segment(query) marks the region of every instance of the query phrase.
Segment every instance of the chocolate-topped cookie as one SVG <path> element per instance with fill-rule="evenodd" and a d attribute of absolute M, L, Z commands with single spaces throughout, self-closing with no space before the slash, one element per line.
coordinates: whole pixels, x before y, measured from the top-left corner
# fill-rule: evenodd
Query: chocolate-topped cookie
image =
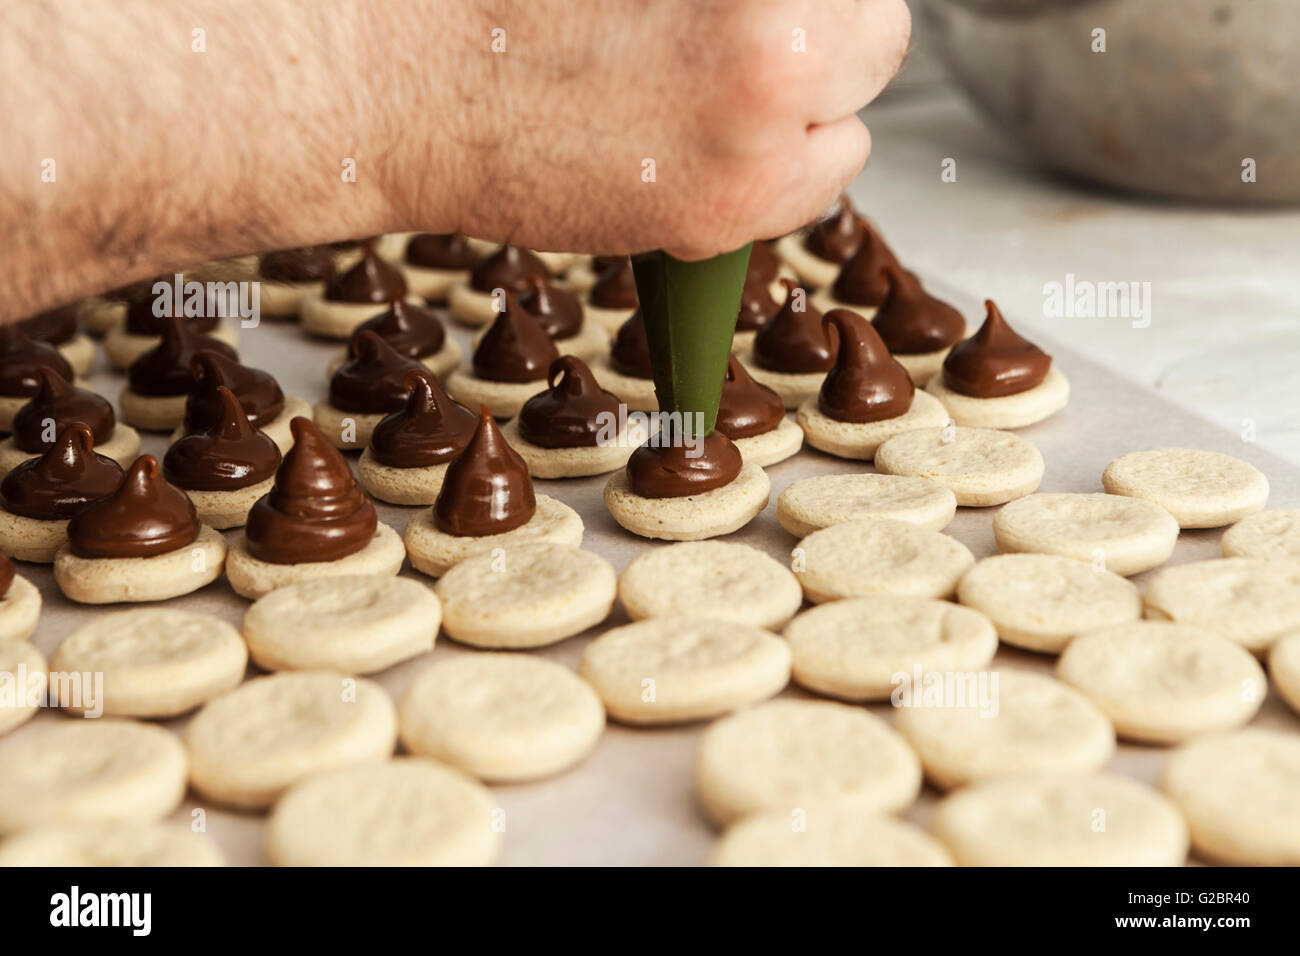
<path fill-rule="evenodd" d="M 800 428 L 786 417 L 784 403 L 780 395 L 772 389 L 754 381 L 735 354 L 729 358 L 714 428 L 732 440 L 745 462 L 768 466 L 796 454 L 802 444 L 803 434 Z"/>
<path fill-rule="evenodd" d="M 162 340 L 131 363 L 127 373 L 127 385 L 119 395 L 119 406 L 123 420 L 141 429 L 149 431 L 170 431 L 182 423 L 189 394 L 194 385 L 191 363 L 195 355 L 202 351 L 210 351 L 237 361 L 235 350 L 226 343 L 194 331 L 182 318 L 172 316 L 164 319 Z"/>
<path fill-rule="evenodd" d="M 619 257 L 617 261 L 602 270 L 588 291 L 585 303 L 587 319 L 602 328 L 609 334 L 614 334 L 638 307 L 638 299 L 634 274 L 630 257 Z"/>
<path fill-rule="evenodd" d="M 184 434 L 211 430 L 219 424 L 224 403 L 218 391 L 221 386 L 229 389 L 240 403 L 251 425 L 264 433 L 284 452 L 293 442 L 288 423 L 296 416 L 310 413 L 310 406 L 301 398 L 285 395 L 274 377 L 266 371 L 249 367 L 226 355 L 208 350 L 201 350 L 192 357 L 190 365 L 192 382 L 181 425 L 171 437 L 173 443 Z"/>
<path fill-rule="evenodd" d="M 17 412 L 40 388 L 39 368 L 48 368 L 70 382 L 74 376 L 71 366 L 55 347 L 47 343 L 34 340 L 14 324 L 0 325 L 0 430 L 8 431 Z"/>
<path fill-rule="evenodd" d="M 290 319 L 298 316 L 302 303 L 307 296 L 323 294 L 325 283 L 335 276 L 335 261 L 336 251 L 327 245 L 315 245 L 263 253 L 258 260 L 258 274 L 260 282 L 260 309 L 262 317 L 273 319 Z"/>
<path fill-rule="evenodd" d="M 407 241 L 401 266 L 411 293 L 431 302 L 445 302 L 454 284 L 468 280 L 469 272 L 483 259 L 462 233 L 438 234 L 421 233 L 411 236 Z"/>
<path fill-rule="evenodd" d="M 607 354 L 592 361 L 591 367 L 598 381 L 617 395 L 631 410 L 649 412 L 657 410 L 658 404 L 653 377 L 653 371 L 647 334 L 642 313 L 638 308 L 618 327 Z"/>
<path fill-rule="evenodd" d="M 405 377 L 410 370 L 425 370 L 421 363 L 398 353 L 383 339 L 372 331 L 360 330 L 352 337 L 349 358 L 331 375 L 328 398 L 313 406 L 314 421 L 337 447 L 346 450 L 358 450 L 366 446 L 375 427 L 384 416 L 405 407 L 408 395 Z"/>
<path fill-rule="evenodd" d="M 83 423 L 91 428 L 98 452 L 122 464 L 132 462 L 138 453 L 140 442 L 139 434 L 130 426 L 117 422 L 111 403 L 96 393 L 72 384 L 52 368 L 42 367 L 37 369 L 40 386 L 36 394 L 17 411 L 11 426 L 11 435 L 0 444 L 0 474 L 6 473 L 18 463 L 47 451 L 70 423 Z"/>
<path fill-rule="evenodd" d="M 965 334 L 965 321 L 955 308 L 926 292 L 915 275 L 889 263 L 883 269 L 889 288 L 886 298 L 873 318 L 872 323 L 896 359 L 905 367 L 916 384 L 923 385 L 938 372 L 948 352 Z"/>
<path fill-rule="evenodd" d="M 504 309 L 479 339 L 475 347 L 470 368 L 457 370 L 448 378 L 447 387 L 451 395 L 468 406 L 486 405 L 495 417 L 512 418 L 545 379 L 549 366 L 559 355 L 555 345 L 534 316 L 523 308 L 514 294 L 507 292 Z"/>
<path fill-rule="evenodd" d="M 175 276 L 162 276 L 154 285 L 167 286 L 167 293 L 155 292 L 153 286 L 128 300 L 123 323 L 106 334 L 104 341 L 104 353 L 115 368 L 126 369 L 144 354 L 159 345 L 172 318 L 181 322 L 188 332 L 213 338 L 233 348 L 237 341 L 237 332 L 233 326 L 222 321 L 205 296 L 198 308 L 176 295 Z"/>
<path fill-rule="evenodd" d="M 376 250 L 374 238 L 363 243 L 360 257 L 350 268 L 334 274 L 324 285 L 320 294 L 309 293 L 301 300 L 300 313 L 303 328 L 311 334 L 334 339 L 349 339 L 356 329 L 367 320 L 385 311 L 394 302 L 408 298 L 407 282 L 401 270 L 382 258 Z"/>
<path fill-rule="evenodd" d="M 86 375 L 93 366 L 95 354 L 94 341 L 79 330 L 78 323 L 79 303 L 71 303 L 32 316 L 17 323 L 31 338 L 55 346 L 77 375 Z"/>
<path fill-rule="evenodd" d="M 536 278 L 547 279 L 550 274 L 546 265 L 535 253 L 521 247 L 505 244 L 475 265 L 466 279 L 453 284 L 449 293 L 449 303 L 453 316 L 463 323 L 474 326 L 486 325 L 494 321 L 498 312 L 505 307 L 504 297 L 507 293 L 518 295 L 530 289 L 530 280 Z"/>

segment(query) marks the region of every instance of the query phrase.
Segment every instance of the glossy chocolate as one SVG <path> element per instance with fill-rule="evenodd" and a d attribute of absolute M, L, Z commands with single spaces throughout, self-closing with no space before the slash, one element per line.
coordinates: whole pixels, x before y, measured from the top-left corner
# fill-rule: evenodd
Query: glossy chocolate
<path fill-rule="evenodd" d="M 7 595 L 14 579 L 15 571 L 13 563 L 10 557 L 2 552 L 0 552 L 0 598 Z"/>
<path fill-rule="evenodd" d="M 273 282 L 289 284 L 310 283 L 328 281 L 334 274 L 334 251 L 327 245 L 316 245 L 265 253 L 259 257 L 259 274 L 262 279 Z"/>
<path fill-rule="evenodd" d="M 588 301 L 595 306 L 608 309 L 633 309 L 639 304 L 633 270 L 630 257 L 621 257 L 616 264 L 604 269 L 588 292 Z"/>
<path fill-rule="evenodd" d="M 449 397 L 431 371 L 415 369 L 407 372 L 404 381 L 410 394 L 405 408 L 384 417 L 373 431 L 370 446 L 370 454 L 382 464 L 399 468 L 424 467 L 448 462 L 462 452 L 477 428 L 478 418 L 474 413 Z"/>
<path fill-rule="evenodd" d="M 486 407 L 482 407 L 478 425 L 465 450 L 449 464 L 433 510 L 433 525 L 446 534 L 462 537 L 479 537 L 504 533 L 526 524 L 536 512 L 536 502 L 531 480 L 523 459 L 508 445 Z"/>
<path fill-rule="evenodd" d="M 11 470 L 0 483 L 0 495 L 4 498 L 5 508 L 12 513 L 41 520 L 66 520 L 76 515 L 89 504 L 113 494 L 122 482 L 123 472 L 117 462 L 94 452 L 94 438 L 88 426 L 77 421 L 62 429 L 54 444 L 39 457 L 22 462 Z"/>
<path fill-rule="evenodd" d="M 582 330 L 583 312 L 581 304 L 576 296 L 567 290 L 556 287 L 542 277 L 530 277 L 528 290 L 518 296 L 519 303 L 538 323 L 551 339 L 563 339 L 575 336 Z"/>
<path fill-rule="evenodd" d="M 834 309 L 825 314 L 824 323 L 837 329 L 839 344 L 835 365 L 828 373 L 819 391 L 818 406 L 824 414 L 838 421 L 864 423 L 896 418 L 909 410 L 914 396 L 914 386 L 907 372 L 890 354 L 884 343 L 869 321 L 849 309 Z"/>
<path fill-rule="evenodd" d="M 229 388 L 219 385 L 214 388 L 219 404 L 218 420 L 215 426 L 183 436 L 169 447 L 163 461 L 164 477 L 183 489 L 213 491 L 240 489 L 271 478 L 281 463 L 281 455 L 275 441 L 251 425 L 239 400 Z"/>
<path fill-rule="evenodd" d="M 78 331 L 77 320 L 79 303 L 73 303 L 40 313 L 18 322 L 17 325 L 33 339 L 55 345 L 63 344 L 74 338 Z"/>
<path fill-rule="evenodd" d="M 488 381 L 522 383 L 539 381 L 545 378 L 549 366 L 559 355 L 554 343 L 534 317 L 522 307 L 515 295 L 507 293 L 505 310 L 498 314 L 476 346 L 472 358 L 472 368 L 475 376 Z"/>
<path fill-rule="evenodd" d="M 629 487 L 635 494 L 648 498 L 669 498 L 696 495 L 727 485 L 739 475 L 743 462 L 739 451 L 729 438 L 715 429 L 693 448 L 698 454 L 693 457 L 686 443 L 679 439 L 664 445 L 650 443 L 665 440 L 667 436 L 661 433 L 633 451 L 626 468 Z"/>
<path fill-rule="evenodd" d="M 742 288 L 739 310 L 735 327 L 736 331 L 755 331 L 766 325 L 779 309 L 779 304 L 772 298 L 767 282 L 752 282 L 747 280 Z"/>
<path fill-rule="evenodd" d="M 878 307 L 885 299 L 889 290 L 889 283 L 882 270 L 887 264 L 902 268 L 893 253 L 875 231 L 864 222 L 865 231 L 862 244 L 849 260 L 844 263 L 832 287 L 832 294 L 836 300 L 853 305 L 868 307 Z"/>
<path fill-rule="evenodd" d="M 446 343 L 446 329 L 438 315 L 432 309 L 410 303 L 404 300 L 394 301 L 388 310 L 367 320 L 356 328 L 355 332 L 364 330 L 375 333 L 399 354 L 409 358 L 421 358 L 438 353 Z"/>
<path fill-rule="evenodd" d="M 620 401 L 616 395 L 600 387 L 587 365 L 576 356 L 566 355 L 553 360 L 548 371 L 548 388 L 529 399 L 522 407 L 518 422 L 519 431 L 523 438 L 535 445 L 547 448 L 594 447 L 602 430 L 609 431 L 603 421 L 606 414 L 618 420 Z"/>
<path fill-rule="evenodd" d="M 769 284 L 775 281 L 779 276 L 781 261 L 770 242 L 757 240 L 752 243 L 750 256 L 747 266 L 745 284 L 757 283 Z"/>
<path fill-rule="evenodd" d="M 376 253 L 371 241 L 364 245 L 360 260 L 345 272 L 333 276 L 326 284 L 324 298 L 331 301 L 364 304 L 376 304 L 387 303 L 403 298 L 407 292 L 405 278 L 399 270 L 384 260 Z"/>
<path fill-rule="evenodd" d="M 40 385 L 38 393 L 15 414 L 11 430 L 14 443 L 20 450 L 34 454 L 41 454 L 54 444 L 54 440 L 71 422 L 82 422 L 91 428 L 96 444 L 103 444 L 112 438 L 115 428 L 115 415 L 111 403 L 96 393 L 75 386 L 51 369 L 42 367 L 37 369 Z M 49 436 L 48 422 L 54 423 L 54 437 Z"/>
<path fill-rule="evenodd" d="M 161 340 L 158 345 L 140 355 L 127 369 L 128 386 L 137 394 L 152 396 L 175 396 L 189 393 L 194 384 L 191 364 L 196 354 L 202 351 L 211 351 L 237 362 L 237 356 L 234 348 L 222 341 L 195 331 L 186 319 L 166 316 L 163 320 Z"/>
<path fill-rule="evenodd" d="M 779 426 L 785 415 L 784 403 L 780 395 L 770 388 L 754 381 L 733 354 L 729 360 L 719 403 L 715 429 L 732 440 L 749 437 L 771 431 Z"/>
<path fill-rule="evenodd" d="M 888 265 L 883 268 L 890 291 L 871 322 L 892 354 L 922 354 L 943 350 L 960 340 L 965 331 L 964 319 L 956 309 L 926 292 L 915 275 L 894 265 Z"/>
<path fill-rule="evenodd" d="M 130 466 L 118 488 L 110 496 L 89 504 L 70 520 L 68 530 L 70 551 L 83 558 L 119 558 L 150 557 L 174 551 L 197 540 L 201 527 L 193 504 L 185 492 L 164 480 L 157 459 L 151 455 L 142 455 Z"/>
<path fill-rule="evenodd" d="M 172 303 L 169 315 L 158 315 L 155 310 L 155 301 L 160 297 L 150 289 L 128 301 L 124 329 L 127 333 L 144 336 L 159 336 L 163 334 L 168 317 L 173 316 L 182 320 L 187 327 L 193 331 L 203 333 L 211 332 L 219 324 L 220 318 L 217 314 L 186 316 L 184 310 L 184 302 Z M 161 277 L 157 280 L 173 287 L 174 277 Z M 203 312 L 208 312 L 205 299 Z"/>
<path fill-rule="evenodd" d="M 611 345 L 610 360 L 611 366 L 622 374 L 636 378 L 653 379 L 653 369 L 647 335 L 642 314 L 638 308 L 619 328 Z"/>
<path fill-rule="evenodd" d="M 438 234 L 421 233 L 412 237 L 408 242 L 405 251 L 406 262 L 421 268 L 457 271 L 470 270 L 480 259 L 462 233 Z"/>
<path fill-rule="evenodd" d="M 860 248 L 869 227 L 854 209 L 847 194 L 842 194 L 835 209 L 831 213 L 814 224 L 805 237 L 804 244 L 807 249 L 819 258 L 838 264 L 848 261 Z"/>
<path fill-rule="evenodd" d="M 40 388 L 39 368 L 49 368 L 68 381 L 74 380 L 74 371 L 54 345 L 34 340 L 15 324 L 0 325 L 0 395 L 15 397 L 36 395 Z"/>
<path fill-rule="evenodd" d="M 549 272 L 541 259 L 527 249 L 507 244 L 502 246 L 493 254 L 476 265 L 471 272 L 469 285 L 478 292 L 490 293 L 499 287 L 509 293 L 519 294 L 527 290 L 530 277 L 548 278 Z"/>
<path fill-rule="evenodd" d="M 213 429 L 221 422 L 223 403 L 218 390 L 222 387 L 232 391 L 254 429 L 263 427 L 282 414 L 285 404 L 285 397 L 274 377 L 265 371 L 244 366 L 238 360 L 214 351 L 203 350 L 196 353 L 191 360 L 192 389 L 186 403 L 183 425 L 187 433 Z"/>
<path fill-rule="evenodd" d="M 995 398 L 1024 392 L 1041 383 L 1051 368 L 1052 357 L 1011 329 L 992 300 L 986 300 L 987 318 L 976 334 L 954 346 L 945 360 L 943 368 L 943 383 L 952 390 L 976 398 Z"/>
<path fill-rule="evenodd" d="M 795 282 L 782 279 L 787 291 L 785 302 L 769 322 L 757 331 L 754 343 L 754 360 L 756 365 L 767 370 L 790 374 L 813 374 L 827 371 L 834 365 L 838 339 L 833 327 L 824 326 L 822 313 L 811 304 L 810 297 Z"/>
<path fill-rule="evenodd" d="M 279 467 L 272 490 L 257 501 L 250 510 L 244 536 L 249 554 L 257 559 L 276 564 L 306 563 L 337 560 L 364 549 L 374 537 L 379 522 L 372 502 L 355 479 L 347 462 L 308 417 L 295 417 L 290 426 L 295 441 Z"/>
<path fill-rule="evenodd" d="M 331 376 L 329 388 L 329 401 L 336 409 L 363 414 L 385 413 L 397 411 L 405 407 L 408 395 L 404 377 L 410 370 L 425 368 L 419 361 L 400 354 L 372 331 L 357 331 L 352 337 L 349 349 L 349 357 Z"/>

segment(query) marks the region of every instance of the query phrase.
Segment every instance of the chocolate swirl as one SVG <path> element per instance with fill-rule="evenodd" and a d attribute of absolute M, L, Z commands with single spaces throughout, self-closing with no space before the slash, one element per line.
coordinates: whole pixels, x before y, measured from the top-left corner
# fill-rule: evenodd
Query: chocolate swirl
<path fill-rule="evenodd" d="M 112 404 L 96 393 L 74 386 L 52 369 L 40 366 L 37 371 L 40 384 L 37 394 L 16 412 L 12 426 L 12 436 L 15 444 L 20 450 L 34 454 L 41 454 L 51 447 L 68 425 L 74 422 L 84 423 L 91 429 L 96 443 L 103 444 L 112 438 L 115 428 L 115 417 Z M 52 421 L 54 426 L 54 436 L 50 438 L 47 426 Z"/>
<path fill-rule="evenodd" d="M 550 274 L 542 260 L 530 251 L 517 246 L 507 244 L 502 246 L 493 254 L 476 265 L 471 272 L 470 286 L 477 291 L 490 293 L 499 287 L 509 293 L 520 294 L 529 288 L 528 282 L 531 277 L 547 278 Z"/>
<path fill-rule="evenodd" d="M 432 309 L 412 304 L 403 300 L 394 301 L 388 310 L 367 320 L 357 327 L 353 332 L 366 331 L 375 333 L 400 355 L 415 359 L 435 354 L 442 349 L 446 341 L 446 331 L 442 322 Z"/>
<path fill-rule="evenodd" d="M 281 461 L 279 449 L 273 440 L 252 426 L 239 400 L 229 388 L 219 385 L 214 388 L 220 406 L 217 425 L 181 437 L 168 449 L 163 462 L 164 476 L 182 489 L 216 491 L 237 489 L 256 484 L 273 476 Z"/>
<path fill-rule="evenodd" d="M 890 291 L 871 322 L 891 352 L 895 354 L 920 354 L 940 351 L 960 340 L 965 331 L 964 319 L 956 309 L 926 292 L 915 275 L 889 263 L 883 268 Z"/>
<path fill-rule="evenodd" d="M 465 450 L 449 464 L 440 491 L 433 507 L 433 524 L 444 533 L 460 537 L 479 537 L 504 533 L 526 524 L 536 512 L 536 502 L 531 479 L 524 461 L 506 442 L 485 405 L 481 410 L 478 426 Z"/>
<path fill-rule="evenodd" d="M 206 297 L 201 310 L 203 314 L 191 316 L 186 315 L 184 301 L 176 301 L 173 295 L 155 294 L 153 287 L 128 301 L 124 329 L 127 333 L 144 336 L 162 336 L 169 316 L 179 319 L 192 331 L 206 333 L 216 328 L 221 317 L 212 309 L 208 309 Z M 155 281 L 173 288 L 174 277 L 162 277 Z"/>
<path fill-rule="evenodd" d="M 54 345 L 63 344 L 74 338 L 78 330 L 77 321 L 78 303 L 72 303 L 34 315 L 18 322 L 17 325 L 34 340 Z"/>
<path fill-rule="evenodd" d="M 159 463 L 153 455 L 142 455 L 132 464 L 115 492 L 88 505 L 72 518 L 68 525 L 69 547 L 74 554 L 87 558 L 117 558 L 150 557 L 176 550 L 195 542 L 201 527 L 193 504 L 185 493 L 161 477 Z"/>
<path fill-rule="evenodd" d="M 364 549 L 374 537 L 379 523 L 373 504 L 356 481 L 347 462 L 308 418 L 296 416 L 289 425 L 295 441 L 279 467 L 272 490 L 257 501 L 250 510 L 244 536 L 249 554 L 258 559 L 277 564 L 335 561 Z"/>
<path fill-rule="evenodd" d="M 455 271 L 470 270 L 480 259 L 462 233 L 443 234 L 421 233 L 412 237 L 408 242 L 405 251 L 406 263 L 422 268 Z"/>
<path fill-rule="evenodd" d="M 505 309 L 500 312 L 477 344 L 472 357 L 473 373 L 480 379 L 499 382 L 527 383 L 543 379 L 549 366 L 558 356 L 558 352 L 550 338 L 531 314 L 525 311 L 513 294 L 507 293 Z"/>
<path fill-rule="evenodd" d="M 382 464 L 398 468 L 426 467 L 450 461 L 464 450 L 477 426 L 477 416 L 467 408 L 451 399 L 431 371 L 416 369 L 407 372 L 403 381 L 410 393 L 405 408 L 384 417 L 373 431 L 370 444 L 371 455 Z"/>
<path fill-rule="evenodd" d="M 757 331 L 753 351 L 755 364 L 764 369 L 789 374 L 813 374 L 827 371 L 833 367 L 838 346 L 838 338 L 833 326 L 825 326 L 821 312 L 813 307 L 805 291 L 791 280 L 782 280 L 787 290 L 786 301 L 769 322 Z"/>
<path fill-rule="evenodd" d="M 588 300 L 592 305 L 607 309 L 627 309 L 636 308 L 639 303 L 633 270 L 630 257 L 621 257 L 615 265 L 608 267 L 602 271 L 588 292 Z"/>
<path fill-rule="evenodd" d="M 39 368 L 49 368 L 68 381 L 74 380 L 74 371 L 58 350 L 48 343 L 33 340 L 24 331 L 14 324 L 0 325 L 0 395 L 15 397 L 36 395 L 40 388 Z"/>
<path fill-rule="evenodd" d="M 843 265 L 832 287 L 832 294 L 838 301 L 853 305 L 868 307 L 878 307 L 888 295 L 889 282 L 882 271 L 887 264 L 902 268 L 893 253 L 875 231 L 864 222 L 864 237 L 859 249 Z"/>
<path fill-rule="evenodd" d="M 986 300 L 987 318 L 976 334 L 955 346 L 944 361 L 943 382 L 951 390 L 977 398 L 995 398 L 1024 392 L 1042 382 L 1051 368 L 1052 357 L 1011 329 L 992 300 Z"/>
<path fill-rule="evenodd" d="M 551 339 L 563 339 L 573 337 L 581 331 L 583 323 L 583 312 L 581 304 L 576 296 L 566 290 L 558 288 L 545 279 L 538 277 L 530 277 L 528 290 L 518 296 L 519 303 L 537 322 Z"/>
<path fill-rule="evenodd" d="M 754 381 L 733 354 L 729 360 L 719 403 L 715 429 L 730 439 L 735 440 L 769 432 L 778 427 L 784 418 L 785 410 L 781 396 L 770 388 Z"/>
<path fill-rule="evenodd" d="M 701 440 L 701 444 L 692 451 L 680 437 L 664 443 L 670 436 L 662 432 L 634 450 L 625 468 L 630 489 L 639 496 L 649 498 L 669 498 L 696 495 L 727 485 L 739 475 L 743 462 L 739 451 L 729 438 L 715 430 Z"/>
<path fill-rule="evenodd" d="M 400 271 L 382 259 L 376 252 L 372 240 L 364 245 L 361 259 L 345 272 L 333 276 L 326 284 L 324 298 L 331 301 L 364 304 L 379 304 L 392 302 L 405 297 L 407 290 L 405 279 Z"/>
<path fill-rule="evenodd" d="M 127 369 L 128 386 L 137 394 L 151 396 L 173 396 L 187 394 L 194 385 L 191 364 L 196 354 L 202 351 L 210 351 L 237 361 L 237 354 L 231 345 L 196 331 L 184 320 L 177 317 L 165 317 L 163 321 L 161 342 L 141 355 Z"/>
<path fill-rule="evenodd" d="M 385 413 L 397 411 L 405 407 L 407 400 L 406 374 L 413 369 L 425 368 L 417 361 L 400 354 L 372 331 L 358 331 L 353 335 L 350 345 L 350 356 L 331 376 L 329 388 L 329 401 L 336 409 L 363 414 Z"/>
<path fill-rule="evenodd" d="M 259 276 L 266 281 L 289 284 L 311 283 L 328 281 L 334 274 L 334 251 L 328 246 L 315 245 L 266 253 L 260 256 L 258 266 Z"/>
<path fill-rule="evenodd" d="M 604 427 L 603 416 L 610 415 L 617 422 L 621 402 L 616 395 L 600 387 L 587 365 L 577 357 L 566 355 L 553 360 L 548 371 L 548 388 L 529 399 L 521 409 L 518 425 L 521 436 L 532 444 L 547 448 L 595 447 Z"/>
<path fill-rule="evenodd" d="M 805 236 L 804 246 L 817 257 L 830 262 L 841 264 L 849 260 L 860 249 L 869 227 L 854 209 L 847 194 L 842 194 L 835 209 L 828 215 L 815 223 Z"/>
<path fill-rule="evenodd" d="M 39 457 L 22 462 L 11 470 L 0 483 L 0 494 L 4 499 L 6 509 L 15 514 L 41 520 L 65 520 L 73 517 L 91 503 L 106 498 L 117 490 L 123 479 L 123 472 L 117 462 L 94 452 L 94 438 L 89 426 L 74 421 L 61 431 L 53 445 Z"/>
<path fill-rule="evenodd" d="M 275 378 L 265 371 L 244 366 L 237 360 L 215 351 L 201 350 L 191 358 L 190 368 L 193 385 L 185 407 L 184 427 L 186 432 L 199 432 L 215 428 L 221 423 L 224 403 L 218 391 L 223 387 L 231 391 L 241 405 L 250 424 L 257 429 L 271 422 L 284 411 L 285 397 Z"/>
<path fill-rule="evenodd" d="M 10 557 L 2 552 L 0 552 L 0 598 L 7 595 L 14 579 L 15 571 L 13 563 Z"/>
<path fill-rule="evenodd" d="M 898 417 L 910 409 L 914 394 L 914 386 L 906 370 L 894 359 L 869 321 L 849 309 L 833 309 L 825 315 L 824 322 L 838 330 L 839 346 L 835 364 L 824 380 L 819 394 L 818 405 L 824 414 L 839 421 L 859 423 L 874 422 Z"/>
<path fill-rule="evenodd" d="M 614 369 L 622 374 L 636 378 L 653 379 L 653 368 L 645 325 L 641 311 L 639 309 L 619 327 L 611 346 L 610 363 Z"/>

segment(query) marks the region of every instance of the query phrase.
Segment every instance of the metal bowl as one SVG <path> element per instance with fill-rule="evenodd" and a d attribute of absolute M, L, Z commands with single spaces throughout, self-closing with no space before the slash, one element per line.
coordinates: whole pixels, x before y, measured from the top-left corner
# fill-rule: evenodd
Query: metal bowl
<path fill-rule="evenodd" d="M 1300 202 L 1300 2 L 1293 0 L 978 0 L 921 0 L 923 25 L 956 78 L 976 102 L 1011 135 L 1055 169 L 1128 190 L 1199 201 L 1250 204 Z M 1105 52 L 1093 52 L 1096 29 L 1105 30 Z M 1243 173 L 1253 166 L 1254 182 L 1243 182 Z"/>

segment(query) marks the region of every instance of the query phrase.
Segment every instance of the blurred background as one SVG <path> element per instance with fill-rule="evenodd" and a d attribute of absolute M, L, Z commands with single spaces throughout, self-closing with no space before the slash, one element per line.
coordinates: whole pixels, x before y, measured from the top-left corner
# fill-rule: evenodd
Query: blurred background
<path fill-rule="evenodd" d="M 1060 341 L 1300 464 L 1300 81 L 1300 3 L 1295 0 L 909 0 L 914 22 L 913 48 L 898 79 L 863 115 L 873 134 L 873 156 L 849 192 L 901 257 L 932 285 L 996 300 L 1011 320 Z M 1051 317 L 1045 314 L 1044 284 L 1065 282 L 1150 282 L 1150 323 L 1138 329 L 1129 317 Z M 1251 159 L 1255 182 L 1243 182 L 1244 161 Z"/>

